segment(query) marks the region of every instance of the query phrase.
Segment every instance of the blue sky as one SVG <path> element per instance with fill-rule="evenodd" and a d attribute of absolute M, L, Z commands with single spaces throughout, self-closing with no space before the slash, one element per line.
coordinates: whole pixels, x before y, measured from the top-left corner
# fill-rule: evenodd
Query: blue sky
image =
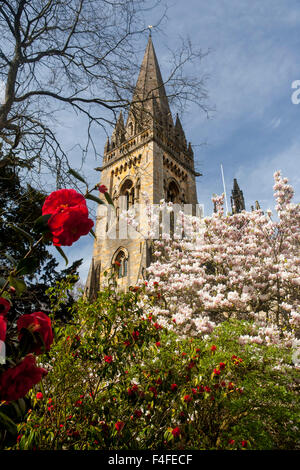
<path fill-rule="evenodd" d="M 300 79 L 300 0 L 173 0 L 169 2 L 162 1 L 162 6 L 168 5 L 167 19 L 159 32 L 153 31 L 153 41 L 164 78 L 168 71 L 169 49 L 175 48 L 179 43 L 179 37 L 189 36 L 194 45 L 210 52 L 199 65 L 199 73 L 208 75 L 207 87 L 210 107 L 216 107 L 209 120 L 196 106 L 191 106 L 181 117 L 187 139 L 193 144 L 197 168 L 204 174 L 197 182 L 198 200 L 205 206 L 205 216 L 212 213 L 211 193 L 221 194 L 223 190 L 220 168 L 223 164 L 228 200 L 232 188 L 233 178 L 237 178 L 244 195 L 247 209 L 258 199 L 263 209 L 273 208 L 273 172 L 279 169 L 295 188 L 295 202 L 300 202 L 300 106 L 292 103 L 292 82 Z M 71 261 L 83 257 L 84 261 L 81 271 L 81 279 L 85 281 L 92 254 L 93 240 L 88 236 L 83 238 L 72 247 L 65 250 Z M 66 117 L 67 126 L 63 129 L 65 142 L 71 149 L 80 133 L 80 127 Z M 88 157 L 82 169 L 88 180 L 94 183 L 100 175 L 92 169 L 102 163 Z M 145 24 L 155 24 L 162 11 L 162 7 L 146 14 Z M 100 132 L 96 139 L 99 148 L 103 148 L 106 136 Z M 147 43 L 147 38 L 141 46 L 141 60 Z"/>

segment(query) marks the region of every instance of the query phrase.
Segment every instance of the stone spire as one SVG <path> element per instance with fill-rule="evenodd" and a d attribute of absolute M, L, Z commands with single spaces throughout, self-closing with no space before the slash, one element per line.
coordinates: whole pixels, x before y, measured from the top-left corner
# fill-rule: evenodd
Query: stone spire
<path fill-rule="evenodd" d="M 149 115 L 152 121 L 153 119 L 153 107 L 159 115 L 162 125 L 173 127 L 173 122 L 160 70 L 155 51 L 153 45 L 151 35 L 150 35 L 142 63 L 134 92 L 127 123 L 127 128 L 133 118 L 142 122 L 146 120 L 149 121 Z"/>
<path fill-rule="evenodd" d="M 235 213 L 239 213 L 243 210 L 245 210 L 245 204 L 244 200 L 243 193 L 239 187 L 238 183 L 236 178 L 234 178 L 233 188 L 232 192 L 231 201 L 232 212 Z"/>
<path fill-rule="evenodd" d="M 112 143 L 113 143 L 117 146 L 121 144 L 125 139 L 125 129 L 122 111 L 121 110 L 114 130 L 112 136 Z"/>
<path fill-rule="evenodd" d="M 185 134 L 179 117 L 177 113 L 175 127 L 175 137 L 179 144 L 180 145 L 184 147 L 185 150 L 187 146 L 187 144 Z"/>

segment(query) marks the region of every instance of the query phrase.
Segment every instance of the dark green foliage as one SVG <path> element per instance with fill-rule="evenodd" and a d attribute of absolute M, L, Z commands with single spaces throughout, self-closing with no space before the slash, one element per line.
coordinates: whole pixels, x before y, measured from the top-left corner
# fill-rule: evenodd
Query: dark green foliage
<path fill-rule="evenodd" d="M 35 222 L 41 215 L 41 208 L 47 195 L 35 189 L 29 185 L 22 186 L 21 170 L 10 163 L 1 168 L 0 179 L 0 277 L 5 279 L 8 275 L 12 266 L 17 266 L 19 282 L 25 276 L 27 288 L 23 290 L 22 296 L 12 295 L 13 307 L 10 312 L 11 319 L 25 313 L 32 313 L 32 311 L 42 310 L 46 313 L 49 312 L 49 300 L 46 294 L 47 289 L 70 274 L 76 275 L 82 260 L 78 260 L 68 268 L 62 271 L 57 271 L 58 263 L 48 249 L 51 244 L 51 240 L 39 244 L 30 258 L 22 259 L 32 245 L 40 238 L 41 234 L 36 228 Z M 60 311 L 61 318 L 65 318 L 66 308 L 72 304 L 73 299 L 70 294 L 67 299 L 65 308 Z"/>
<path fill-rule="evenodd" d="M 16 448 L 25 449 L 148 449 L 152 450 L 209 449 L 299 449 L 299 391 L 297 387 L 297 368 L 292 364 L 290 349 L 252 344 L 240 345 L 237 337 L 248 333 L 251 326 L 250 322 L 228 321 L 220 325 L 208 339 L 182 339 L 159 325 L 146 307 L 139 303 L 139 292 L 115 293 L 113 289 L 99 293 L 98 299 L 92 304 L 82 297 L 72 307 L 73 323 L 65 326 L 55 323 L 56 340 L 48 357 L 41 360 L 52 369 L 47 378 L 32 391 L 32 411 L 27 417 L 27 421 L 19 426 L 19 440 Z M 49 295 L 53 299 L 52 312 L 58 311 L 70 286 L 67 281 L 56 292 L 53 288 Z M 44 393 L 41 400 L 36 399 L 36 391 Z"/>

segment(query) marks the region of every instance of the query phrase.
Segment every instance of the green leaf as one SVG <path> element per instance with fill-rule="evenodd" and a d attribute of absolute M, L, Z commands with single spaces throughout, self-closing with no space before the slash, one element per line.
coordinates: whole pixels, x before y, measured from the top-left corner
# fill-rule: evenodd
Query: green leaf
<path fill-rule="evenodd" d="M 0 288 L 1 288 L 5 285 L 6 281 L 6 279 L 1 277 L 0 280 Z"/>
<path fill-rule="evenodd" d="M 60 246 L 56 246 L 55 244 L 55 247 L 60 254 L 64 259 L 66 263 L 67 266 L 68 264 L 68 259 L 64 252 L 63 251 Z"/>
<path fill-rule="evenodd" d="M 18 226 L 13 224 L 9 224 L 11 223 L 7 224 L 14 230 L 19 233 L 26 237 L 31 243 L 34 243 L 34 240 L 32 236 L 27 232 Z"/>
<path fill-rule="evenodd" d="M 96 237 L 95 233 L 93 229 L 91 229 L 90 232 L 92 236 L 96 239 Z"/>
<path fill-rule="evenodd" d="M 68 173 L 75 177 L 77 179 L 82 182 L 87 186 L 87 184 L 83 177 L 77 172 L 73 169 L 71 167 L 68 171 Z"/>
<path fill-rule="evenodd" d="M 34 225 L 35 230 L 41 233 L 47 232 L 49 231 L 48 222 L 52 215 L 53 214 L 46 214 L 39 217 L 35 220 Z"/>
<path fill-rule="evenodd" d="M 17 262 L 11 255 L 5 254 L 5 256 L 10 262 L 14 267 L 16 266 Z"/>
<path fill-rule="evenodd" d="M 0 421 L 4 426 L 7 431 L 14 436 L 17 436 L 17 427 L 13 420 L 7 416 L 7 415 L 0 411 Z"/>
<path fill-rule="evenodd" d="M 98 204 L 102 204 L 102 205 L 106 203 L 97 197 L 91 194 L 88 194 L 84 197 L 87 199 L 97 202 Z"/>
<path fill-rule="evenodd" d="M 107 192 L 105 192 L 104 195 L 108 203 L 114 207 L 114 204 L 112 199 L 109 193 Z"/>
<path fill-rule="evenodd" d="M 39 265 L 39 260 L 35 257 L 29 257 L 21 260 L 18 264 L 16 269 L 18 275 L 24 275 L 33 273 L 37 268 Z"/>
<path fill-rule="evenodd" d="M 10 275 L 9 278 L 9 284 L 15 288 L 18 295 L 21 295 L 26 289 L 26 285 L 24 281 L 20 279 L 14 277 Z"/>

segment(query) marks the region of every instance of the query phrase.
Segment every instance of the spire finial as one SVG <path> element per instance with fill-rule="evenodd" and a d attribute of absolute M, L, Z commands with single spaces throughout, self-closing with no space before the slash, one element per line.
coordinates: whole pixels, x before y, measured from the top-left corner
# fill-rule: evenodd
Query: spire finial
<path fill-rule="evenodd" d="M 152 30 L 153 26 L 152 25 L 148 25 L 149 33 L 150 38 L 152 35 Z"/>

